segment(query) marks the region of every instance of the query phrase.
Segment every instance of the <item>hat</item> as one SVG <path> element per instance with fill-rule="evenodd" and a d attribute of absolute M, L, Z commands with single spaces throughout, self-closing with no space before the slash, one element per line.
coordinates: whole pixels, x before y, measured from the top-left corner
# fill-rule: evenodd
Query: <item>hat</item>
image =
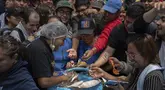
<path fill-rule="evenodd" d="M 5 17 L 6 15 L 6 17 L 11 16 L 15 16 L 16 17 L 21 16 L 21 15 L 23 12 L 24 11 L 20 8 L 7 8 L 6 11 Z"/>
<path fill-rule="evenodd" d="M 78 34 L 93 34 L 95 27 L 95 23 L 93 19 L 92 18 L 84 17 L 85 18 L 80 18 L 79 22 L 78 23 Z"/>
<path fill-rule="evenodd" d="M 121 0 L 108 0 L 104 6 L 103 5 L 103 9 L 109 12 L 110 13 L 115 13 L 119 10 L 121 9 L 122 5 L 122 4 Z"/>
<path fill-rule="evenodd" d="M 91 7 L 97 8 L 100 9 L 103 7 L 103 2 L 99 1 L 95 1 L 91 2 Z"/>
<path fill-rule="evenodd" d="M 58 8 L 66 7 L 72 9 L 70 10 L 74 10 L 73 7 L 72 2 L 71 4 L 68 0 L 61 0 L 57 3 L 56 7 L 56 11 Z"/>

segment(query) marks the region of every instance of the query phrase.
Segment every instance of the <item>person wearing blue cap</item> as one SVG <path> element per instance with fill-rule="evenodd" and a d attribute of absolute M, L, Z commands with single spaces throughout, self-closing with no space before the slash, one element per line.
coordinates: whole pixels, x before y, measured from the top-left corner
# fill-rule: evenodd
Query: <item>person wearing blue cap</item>
<path fill-rule="evenodd" d="M 106 4 L 103 7 L 103 8 L 105 11 L 104 15 L 100 23 L 100 25 L 105 25 L 102 31 L 97 40 L 93 46 L 94 47 L 84 54 L 83 59 L 87 59 L 91 57 L 96 53 L 104 49 L 106 46 L 108 42 L 108 38 L 113 28 L 120 24 L 121 24 L 121 20 L 119 18 L 120 12 L 121 6 L 122 8 L 122 4 L 121 0 L 108 0 Z"/>
<path fill-rule="evenodd" d="M 165 3 L 160 2 L 156 2 L 158 3 L 155 3 L 155 7 L 154 8 L 147 12 L 145 12 L 145 8 L 140 4 L 136 3 L 134 3 L 129 7 L 127 11 L 126 16 L 125 22 L 113 29 L 109 37 L 108 44 L 108 45 L 104 51 L 101 56 L 94 64 L 94 65 L 99 67 L 103 65 L 108 61 L 110 57 L 115 57 L 119 60 L 122 60 L 119 62 L 128 62 L 127 59 L 126 53 L 125 52 L 127 49 L 127 40 L 131 39 L 131 36 L 133 36 L 137 34 L 142 34 L 147 33 L 152 35 L 154 31 L 152 31 L 148 30 L 149 25 L 154 19 L 160 11 L 164 11 L 165 9 L 164 10 Z M 120 65 L 120 67 L 119 68 L 123 66 L 125 67 L 126 66 L 128 68 L 122 68 L 124 69 L 120 70 L 120 74 L 124 74 L 128 75 L 130 71 L 132 71 L 131 65 Z M 132 90 L 134 89 L 129 89 Z M 138 90 L 140 90 L 139 88 Z M 151 90 L 150 88 L 149 90 Z"/>

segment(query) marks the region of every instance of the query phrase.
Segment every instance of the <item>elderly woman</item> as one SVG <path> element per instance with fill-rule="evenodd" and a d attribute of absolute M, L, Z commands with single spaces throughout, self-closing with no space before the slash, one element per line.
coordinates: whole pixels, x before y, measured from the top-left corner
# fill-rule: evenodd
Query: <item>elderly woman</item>
<path fill-rule="evenodd" d="M 9 36 L 2 36 L 4 37 L 0 37 L 0 90 L 39 90 L 34 81 L 32 77 L 28 71 L 26 67 L 28 63 L 19 59 L 18 60 L 18 55 L 20 47 L 20 43 L 16 41 L 13 37 Z"/>
<path fill-rule="evenodd" d="M 129 84 L 127 88 L 124 90 L 162 90 L 163 88 L 164 80 L 162 72 L 161 71 L 160 72 L 161 68 L 158 63 L 159 63 L 158 59 L 157 58 L 156 46 L 152 37 L 148 35 L 144 34 L 146 35 L 135 35 L 135 38 L 132 38 L 128 44 L 128 48 L 127 55 L 130 61 L 131 61 L 131 65 L 134 67 L 133 72 L 132 70 L 129 79 L 128 77 Z M 104 71 L 99 68 L 95 67 L 92 68 L 93 72 L 92 76 L 96 78 L 97 77 L 103 77 L 107 79 L 115 80 L 119 80 L 119 78 L 114 76 L 110 75 Z M 113 58 L 114 61 L 119 61 L 115 59 L 117 58 Z"/>
<path fill-rule="evenodd" d="M 53 68 L 54 62 L 53 51 L 57 50 L 62 44 L 63 46 L 64 40 L 68 32 L 66 31 L 68 31 L 65 25 L 60 22 L 61 21 L 55 21 L 57 22 L 50 23 L 43 26 L 40 33 L 40 37 L 34 41 L 29 45 L 27 49 L 28 53 L 28 56 L 29 68 L 33 76 L 33 77 L 36 81 L 36 82 L 39 86 L 41 90 L 47 90 L 47 88 L 51 87 L 63 81 L 65 81 L 69 79 L 71 77 L 67 76 L 64 76 L 54 77 L 53 74 L 54 69 Z"/>

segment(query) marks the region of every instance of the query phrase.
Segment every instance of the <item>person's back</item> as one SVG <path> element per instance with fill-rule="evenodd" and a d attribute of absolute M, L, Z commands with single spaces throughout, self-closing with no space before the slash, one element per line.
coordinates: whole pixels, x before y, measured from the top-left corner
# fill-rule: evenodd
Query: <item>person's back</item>
<path fill-rule="evenodd" d="M 3 90 L 39 90 L 34 81 L 32 77 L 28 71 L 27 68 L 27 64 L 29 64 L 25 61 L 21 61 L 23 60 L 19 59 L 19 53 L 20 43 L 18 42 L 12 37 L 8 35 L 0 37 L 0 58 L 2 61 L 0 63 L 0 68 L 1 66 L 0 73 L 0 88 Z"/>
<path fill-rule="evenodd" d="M 2 87 L 2 90 L 12 90 L 10 89 L 15 90 L 39 90 L 34 81 L 31 75 L 28 71 L 27 66 L 28 63 L 26 61 L 18 60 L 17 62 L 8 73 L 9 74 L 2 79 L 6 79 L 5 80 L 1 82 L 0 87 Z M 0 76 L 2 76 L 1 74 Z"/>

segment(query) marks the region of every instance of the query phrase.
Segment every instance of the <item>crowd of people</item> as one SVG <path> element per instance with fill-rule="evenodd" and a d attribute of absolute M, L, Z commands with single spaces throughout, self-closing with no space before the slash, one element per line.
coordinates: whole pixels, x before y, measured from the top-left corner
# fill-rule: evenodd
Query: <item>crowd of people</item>
<path fill-rule="evenodd" d="M 76 74 L 72 72 L 65 73 L 66 70 L 77 67 L 81 67 L 89 69 L 87 76 L 95 80 L 100 80 L 100 85 L 93 88 L 81 88 L 81 90 L 165 90 L 165 0 L 0 0 L 0 90 L 80 90 L 66 87 L 59 88 L 61 83 L 70 82 Z M 128 82 L 127 84 L 118 83 L 115 85 L 104 86 L 105 80 L 110 80 Z"/>

